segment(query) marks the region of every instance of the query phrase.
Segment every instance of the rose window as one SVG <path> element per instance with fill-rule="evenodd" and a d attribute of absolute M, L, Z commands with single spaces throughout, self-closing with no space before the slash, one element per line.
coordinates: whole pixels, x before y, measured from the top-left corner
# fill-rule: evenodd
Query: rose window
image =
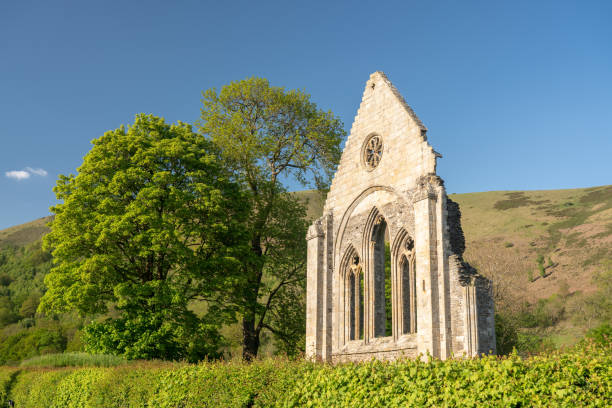
<path fill-rule="evenodd" d="M 378 135 L 374 135 L 369 138 L 365 144 L 364 148 L 363 155 L 364 162 L 367 168 L 371 170 L 377 167 L 381 160 L 383 151 L 383 146 L 382 139 Z"/>

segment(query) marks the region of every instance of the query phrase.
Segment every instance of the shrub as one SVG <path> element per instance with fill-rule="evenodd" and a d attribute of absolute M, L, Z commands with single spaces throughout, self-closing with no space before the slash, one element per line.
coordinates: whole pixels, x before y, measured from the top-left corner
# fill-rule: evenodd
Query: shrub
<path fill-rule="evenodd" d="M 183 359 L 193 363 L 206 358 L 216 358 L 220 357 L 219 349 L 222 343 L 222 339 L 215 326 L 200 324 L 196 327 L 183 327 L 164 318 L 168 316 L 163 313 L 152 313 L 148 315 L 134 316 L 130 318 L 108 319 L 103 322 L 95 322 L 85 327 L 82 333 L 85 350 L 92 353 L 113 354 L 121 355 L 130 360 L 137 359 L 157 359 L 176 360 Z"/>
<path fill-rule="evenodd" d="M 38 306 L 40 302 L 40 294 L 34 293 L 27 297 L 23 302 L 20 308 L 19 313 L 23 318 L 31 318 L 35 316 Z"/>
<path fill-rule="evenodd" d="M 612 342 L 612 327 L 609 323 L 605 323 L 595 328 L 589 330 L 585 335 L 586 339 L 589 339 L 601 346 L 609 346 Z"/>
<path fill-rule="evenodd" d="M 543 278 L 547 275 L 546 274 L 544 264 L 544 256 L 540 254 L 537 258 L 536 260 L 540 276 Z"/>
<path fill-rule="evenodd" d="M 561 296 L 553 295 L 547 299 L 541 299 L 534 305 L 530 305 L 526 303 L 522 306 L 521 311 L 518 313 L 517 320 L 519 327 L 528 328 L 533 328 L 537 327 L 544 328 L 552 326 L 559 322 L 565 316 L 565 303 Z"/>
<path fill-rule="evenodd" d="M 513 349 L 517 347 L 518 341 L 518 336 L 517 329 L 512 319 L 500 314 L 495 314 L 495 321 L 496 347 L 498 355 L 505 355 L 511 353 Z"/>
<path fill-rule="evenodd" d="M 547 276 L 546 275 L 545 268 L 543 264 L 539 264 L 538 267 L 540 276 L 543 278 Z"/>

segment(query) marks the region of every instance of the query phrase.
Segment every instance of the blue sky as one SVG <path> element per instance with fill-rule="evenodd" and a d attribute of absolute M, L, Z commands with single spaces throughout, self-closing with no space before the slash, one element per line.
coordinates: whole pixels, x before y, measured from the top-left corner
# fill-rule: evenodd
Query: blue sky
<path fill-rule="evenodd" d="M 496 190 L 570 188 L 612 184 L 612 1 L 505 1 L 293 2 L 83 1 L 19 1 L 0 2 L 0 229 L 49 215 L 48 207 L 54 203 L 52 188 L 58 175 L 74 172 L 91 146 L 90 141 L 110 129 L 132 122 L 137 112 L 153 113 L 172 121 L 194 122 L 199 116 L 201 90 L 252 76 L 267 77 L 273 85 L 305 89 L 319 106 L 340 115 L 348 131 L 359 104 L 365 82 L 372 71 L 384 70 L 428 128 L 429 142 L 444 156 L 437 167 L 450 193 Z"/>

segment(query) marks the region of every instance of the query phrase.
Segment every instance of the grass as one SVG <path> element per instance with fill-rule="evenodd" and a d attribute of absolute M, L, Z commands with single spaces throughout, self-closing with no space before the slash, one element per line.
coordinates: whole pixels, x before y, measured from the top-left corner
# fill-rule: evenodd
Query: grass
<path fill-rule="evenodd" d="M 24 360 L 20 363 L 20 367 L 45 367 L 49 368 L 54 367 L 112 367 L 125 364 L 128 362 L 124 358 L 107 354 L 90 354 L 82 352 L 72 352 L 70 353 L 66 353 L 48 354 L 39 356 Z"/>

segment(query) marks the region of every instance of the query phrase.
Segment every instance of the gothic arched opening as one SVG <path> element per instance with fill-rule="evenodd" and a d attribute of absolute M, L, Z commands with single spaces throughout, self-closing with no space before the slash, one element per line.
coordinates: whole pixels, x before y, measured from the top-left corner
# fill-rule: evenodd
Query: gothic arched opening
<path fill-rule="evenodd" d="M 349 340 L 356 340 L 364 338 L 364 276 L 360 263 L 359 257 L 355 255 L 352 260 L 352 264 L 348 273 L 348 287 L 349 321 Z"/>
<path fill-rule="evenodd" d="M 391 267 L 391 259 L 389 245 L 389 231 L 385 219 L 380 215 L 377 220 L 372 233 L 373 253 L 373 271 L 374 325 L 374 337 L 383 337 L 392 336 L 392 302 Z"/>
<path fill-rule="evenodd" d="M 414 242 L 409 236 L 404 240 L 403 250 L 399 264 L 401 291 L 401 320 L 400 325 L 402 334 L 416 333 L 416 314 L 415 265 Z"/>

